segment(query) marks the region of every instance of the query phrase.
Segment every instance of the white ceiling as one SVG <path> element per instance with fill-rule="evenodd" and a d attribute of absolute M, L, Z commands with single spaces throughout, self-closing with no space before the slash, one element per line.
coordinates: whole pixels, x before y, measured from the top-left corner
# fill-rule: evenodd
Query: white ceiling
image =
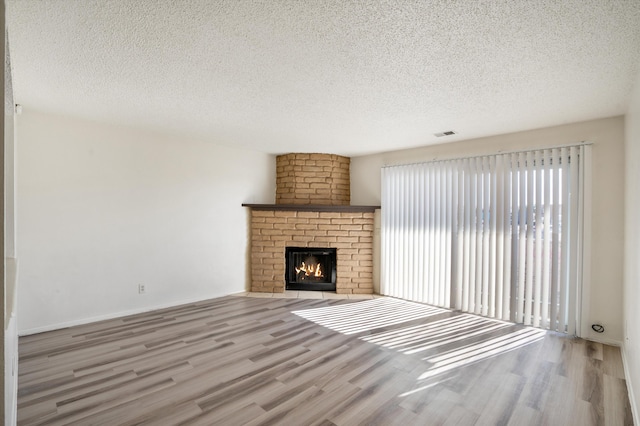
<path fill-rule="evenodd" d="M 233 145 L 272 153 L 315 152 L 358 155 L 491 135 L 624 114 L 640 63 L 640 0 L 477 0 L 459 1 L 437 0 L 254 0 L 58 0 L 54 1 L 6 0 L 15 100 L 23 107 L 196 136 L 217 143 Z M 435 139 L 433 133 L 454 129 L 459 135 Z"/>

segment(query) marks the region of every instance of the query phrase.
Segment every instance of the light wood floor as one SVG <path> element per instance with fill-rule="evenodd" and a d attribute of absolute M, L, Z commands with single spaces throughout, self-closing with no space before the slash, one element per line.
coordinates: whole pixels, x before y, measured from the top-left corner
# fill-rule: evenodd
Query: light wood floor
<path fill-rule="evenodd" d="M 18 423 L 24 425 L 120 425 L 127 424 L 244 425 L 632 425 L 631 416 L 619 349 L 551 333 L 390 298 L 358 300 L 252 298 L 231 296 L 198 303 L 20 338 Z"/>

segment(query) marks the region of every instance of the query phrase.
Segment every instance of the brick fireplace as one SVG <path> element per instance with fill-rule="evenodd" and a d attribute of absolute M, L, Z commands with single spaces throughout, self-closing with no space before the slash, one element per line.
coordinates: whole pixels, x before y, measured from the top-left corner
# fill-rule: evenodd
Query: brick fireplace
<path fill-rule="evenodd" d="M 251 292 L 285 292 L 285 252 L 287 247 L 300 247 L 336 249 L 336 293 L 373 293 L 373 249 L 374 211 L 380 206 L 350 206 L 350 158 L 329 154 L 288 154 L 276 157 L 276 204 L 243 204 L 251 209 Z"/>

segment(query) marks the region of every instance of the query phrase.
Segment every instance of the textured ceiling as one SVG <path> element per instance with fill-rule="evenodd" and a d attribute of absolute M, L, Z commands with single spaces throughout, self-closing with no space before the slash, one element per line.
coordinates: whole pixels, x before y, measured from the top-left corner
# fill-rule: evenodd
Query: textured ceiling
<path fill-rule="evenodd" d="M 624 114 L 634 79 L 640 70 L 640 0 L 573 0 L 417 1 L 403 0 L 259 0 L 200 1 L 162 0 L 69 0 L 55 1 L 7 0 L 7 24 L 9 29 L 15 100 L 27 109 L 36 109 L 196 136 L 214 142 L 274 153 L 295 152 L 324 152 L 357 155 L 510 132 Z M 458 132 L 454 137 L 435 138 L 432 133 L 450 130 Z"/>

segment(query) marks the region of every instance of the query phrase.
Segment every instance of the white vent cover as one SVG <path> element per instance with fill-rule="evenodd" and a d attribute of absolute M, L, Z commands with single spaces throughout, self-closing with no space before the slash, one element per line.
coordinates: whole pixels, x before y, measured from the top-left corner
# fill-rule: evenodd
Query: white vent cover
<path fill-rule="evenodd" d="M 435 133 L 434 136 L 439 137 L 455 135 L 457 133 L 454 131 L 444 131 L 446 132 Z"/>

